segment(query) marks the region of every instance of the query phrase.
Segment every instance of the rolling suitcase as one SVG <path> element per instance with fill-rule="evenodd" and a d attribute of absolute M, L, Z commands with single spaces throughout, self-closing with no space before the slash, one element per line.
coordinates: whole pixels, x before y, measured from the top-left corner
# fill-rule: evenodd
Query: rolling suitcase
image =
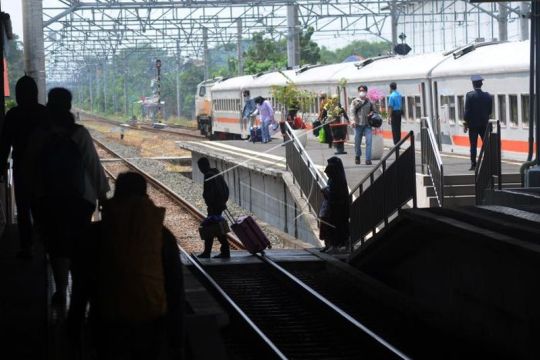
<path fill-rule="evenodd" d="M 250 130 L 250 139 L 253 143 L 262 141 L 262 131 L 260 127 L 252 127 Z"/>
<path fill-rule="evenodd" d="M 236 235 L 249 253 L 254 254 L 258 252 L 263 253 L 266 248 L 271 248 L 271 243 L 251 216 L 242 216 L 235 220 L 227 209 L 224 214 L 228 217 L 232 224 L 230 228 Z"/>

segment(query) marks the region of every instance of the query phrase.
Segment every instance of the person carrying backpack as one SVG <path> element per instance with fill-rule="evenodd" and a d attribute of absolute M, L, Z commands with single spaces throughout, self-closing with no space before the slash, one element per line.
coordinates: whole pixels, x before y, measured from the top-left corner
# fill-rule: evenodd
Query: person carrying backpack
<path fill-rule="evenodd" d="M 66 302 L 66 290 L 72 254 L 78 243 L 89 226 L 98 199 L 105 200 L 109 186 L 89 132 L 82 126 L 76 124 L 71 109 L 71 93 L 65 88 L 53 88 L 48 92 L 47 119 L 48 125 L 35 140 L 32 157 L 34 161 L 34 198 L 37 205 L 38 230 L 44 241 L 49 257 L 56 287 L 52 300 L 53 304 L 62 305 Z"/>
<path fill-rule="evenodd" d="M 198 161 L 198 165 L 199 169 L 204 175 L 203 197 L 207 206 L 207 211 L 208 215 L 201 225 L 201 227 L 207 227 L 212 225 L 212 223 L 225 221 L 222 215 L 229 197 L 229 189 L 223 177 L 217 168 L 210 168 L 209 160 L 205 157 L 201 157 Z M 230 258 L 230 249 L 226 235 L 221 233 L 216 235 L 221 245 L 220 253 L 213 258 Z M 210 234 L 204 238 L 204 251 L 197 256 L 200 258 L 210 258 L 214 238 L 215 234 Z"/>

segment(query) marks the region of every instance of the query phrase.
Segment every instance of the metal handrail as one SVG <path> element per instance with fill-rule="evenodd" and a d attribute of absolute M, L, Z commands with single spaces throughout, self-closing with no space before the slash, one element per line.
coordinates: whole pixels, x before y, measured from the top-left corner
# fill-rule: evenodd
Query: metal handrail
<path fill-rule="evenodd" d="M 366 237 L 370 232 L 373 236 L 379 231 L 381 225 L 387 226 L 392 216 L 411 200 L 415 209 L 417 206 L 414 132 L 410 131 L 407 135 L 386 154 L 376 167 L 356 185 L 349 194 L 351 203 L 350 220 L 350 234 L 349 251 L 353 250 L 355 244 L 359 242 L 363 245 Z M 400 149 L 406 142 L 410 142 L 409 147 L 400 153 Z M 394 155 L 395 160 L 388 165 L 388 160 Z M 358 197 L 354 200 L 354 194 L 359 191 Z M 377 172 L 382 173 L 376 177 Z"/>
<path fill-rule="evenodd" d="M 485 191 L 489 189 L 494 190 L 496 186 L 494 177 L 497 177 L 497 187 L 500 191 L 502 188 L 501 151 L 501 132 L 500 121 L 496 120 L 490 120 L 482 139 L 482 145 L 478 160 L 478 165 L 475 170 L 475 182 L 476 204 L 481 205 L 484 200 Z M 493 131 L 493 124 L 496 123 L 496 132 Z"/>
<path fill-rule="evenodd" d="M 285 144 L 286 148 L 286 166 L 291 172 L 295 181 L 299 186 L 303 194 L 306 198 L 313 212 L 317 215 L 321 206 L 323 198 L 321 189 L 327 186 L 326 177 L 319 170 L 302 145 L 299 139 L 294 132 L 289 123 L 285 122 L 286 129 L 290 137 Z"/>
<path fill-rule="evenodd" d="M 441 155 L 428 117 L 421 117 L 421 154 L 422 172 L 430 176 L 438 203 L 440 207 L 444 207 L 444 169 Z"/>

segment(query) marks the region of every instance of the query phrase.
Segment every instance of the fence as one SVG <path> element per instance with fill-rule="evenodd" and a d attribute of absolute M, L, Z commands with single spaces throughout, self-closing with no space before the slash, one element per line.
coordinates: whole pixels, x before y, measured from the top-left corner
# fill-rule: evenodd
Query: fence
<path fill-rule="evenodd" d="M 387 226 L 391 217 L 411 200 L 416 209 L 416 181 L 414 135 L 412 131 L 399 142 L 362 181 L 351 190 L 350 195 L 351 202 L 350 221 L 350 252 L 359 242 L 362 246 L 368 234 L 375 235 L 382 225 Z M 408 142 L 408 148 L 400 153 L 401 148 Z M 357 191 L 359 193 L 357 198 L 353 201 L 354 196 Z"/>
<path fill-rule="evenodd" d="M 291 140 L 286 142 L 286 165 L 293 175 L 294 180 L 298 185 L 309 204 L 314 214 L 317 216 L 323 200 L 321 189 L 326 186 L 326 179 L 317 168 L 302 145 L 299 139 L 288 123 L 284 122 L 290 135 Z"/>
<path fill-rule="evenodd" d="M 501 130 L 499 120 L 495 121 L 490 121 L 483 137 L 483 142 L 475 171 L 475 181 L 476 203 L 477 205 L 481 205 L 484 201 L 485 191 L 489 189 L 491 190 L 495 190 L 495 176 L 497 179 L 497 184 L 499 191 L 502 187 L 501 162 L 501 141 L 500 134 Z M 493 131 L 493 123 L 496 123 L 496 132 Z"/>
<path fill-rule="evenodd" d="M 421 119 L 421 130 L 420 134 L 421 146 L 421 154 L 422 172 L 430 176 L 439 207 L 444 207 L 444 172 L 442 160 L 429 119 L 425 117 Z"/>

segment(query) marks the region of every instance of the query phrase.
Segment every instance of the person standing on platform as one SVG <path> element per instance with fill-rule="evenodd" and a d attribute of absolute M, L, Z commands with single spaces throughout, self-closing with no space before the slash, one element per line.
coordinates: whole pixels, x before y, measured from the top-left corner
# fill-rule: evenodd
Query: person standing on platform
<path fill-rule="evenodd" d="M 388 120 L 391 125 L 394 146 L 401 140 L 401 131 L 402 109 L 402 99 L 401 95 L 397 90 L 397 86 L 395 82 L 391 82 L 390 85 L 389 84 L 391 93 L 388 99 L 388 112 L 389 120 Z"/>
<path fill-rule="evenodd" d="M 260 114 L 261 124 L 262 142 L 267 143 L 271 141 L 270 133 L 269 128 L 274 119 L 274 111 L 271 105 L 268 100 L 266 100 L 261 96 L 259 96 L 254 99 L 255 105 L 256 103 L 257 108 L 253 115 Z"/>
<path fill-rule="evenodd" d="M 483 137 L 489 122 L 489 118 L 492 112 L 493 104 L 492 96 L 487 92 L 482 91 L 483 79 L 480 75 L 472 75 L 471 79 L 474 90 L 467 93 L 465 101 L 464 124 L 464 130 L 465 132 L 469 131 L 470 149 L 470 154 L 471 166 L 469 170 L 475 170 L 476 166 L 477 144 L 478 136 Z"/>
<path fill-rule="evenodd" d="M 12 151 L 15 198 L 17 210 L 17 220 L 20 242 L 20 249 L 16 256 L 23 258 L 32 258 L 33 235 L 31 187 L 29 174 L 25 173 L 31 160 L 28 155 L 28 149 L 33 133 L 46 121 L 46 107 L 38 103 L 38 89 L 36 83 L 31 77 L 23 76 L 18 81 L 15 88 L 17 105 L 7 112 L 0 142 L 0 161 L 2 165 L 2 175 L 6 172 L 8 166 L 7 162 L 11 147 Z"/>
<path fill-rule="evenodd" d="M 248 90 L 244 90 L 243 93 L 244 102 L 244 106 L 242 112 L 242 131 L 250 131 L 251 128 L 253 124 L 250 120 L 252 119 L 252 114 L 256 109 L 256 105 L 253 99 L 250 98 L 250 91 Z M 248 136 L 248 141 L 249 139 L 249 134 Z"/>
<path fill-rule="evenodd" d="M 204 174 L 203 197 L 207 206 L 207 217 L 200 226 L 208 226 L 212 222 L 218 222 L 224 220 L 221 215 L 226 208 L 226 204 L 229 196 L 229 189 L 223 177 L 220 173 L 218 169 L 210 167 L 209 160 L 205 157 L 201 157 L 197 163 L 200 171 Z M 220 253 L 213 258 L 230 258 L 230 248 L 225 234 L 219 234 L 218 239 L 221 245 Z M 204 238 L 204 251 L 197 256 L 200 258 L 210 258 L 214 238 L 213 235 Z"/>
<path fill-rule="evenodd" d="M 328 185 L 322 191 L 324 198 L 319 212 L 320 230 L 320 239 L 325 242 L 325 247 L 320 251 L 324 252 L 337 250 L 338 248 L 346 245 L 349 238 L 349 213 L 350 203 L 347 182 L 342 160 L 335 156 L 328 159 L 325 171 L 328 177 Z"/>
<path fill-rule="evenodd" d="M 352 114 L 351 114 L 354 121 L 352 125 L 355 130 L 355 164 L 359 165 L 361 162 L 361 156 L 362 154 L 361 149 L 362 137 L 366 136 L 366 165 L 372 165 L 371 159 L 372 141 L 372 130 L 368 120 L 369 115 L 373 112 L 374 108 L 367 95 L 368 86 L 364 85 L 360 85 L 358 88 L 358 97 L 353 100 L 350 107 Z"/>

